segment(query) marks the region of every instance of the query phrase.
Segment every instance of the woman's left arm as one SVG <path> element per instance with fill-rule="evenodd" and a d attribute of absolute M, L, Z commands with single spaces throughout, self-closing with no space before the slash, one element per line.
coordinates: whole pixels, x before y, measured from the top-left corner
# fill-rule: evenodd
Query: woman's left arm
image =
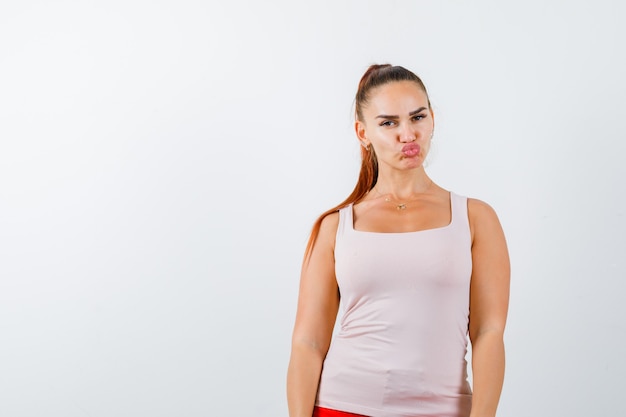
<path fill-rule="evenodd" d="M 510 272 L 510 265 L 507 245 L 501 225 L 495 211 L 487 204 L 479 200 L 469 199 L 468 204 L 469 219 L 472 232 L 472 257 L 473 265 L 470 289 L 469 334 L 472 346 L 473 399 L 470 417 L 495 417 L 504 379 L 505 355 L 503 338 L 509 302 Z"/>

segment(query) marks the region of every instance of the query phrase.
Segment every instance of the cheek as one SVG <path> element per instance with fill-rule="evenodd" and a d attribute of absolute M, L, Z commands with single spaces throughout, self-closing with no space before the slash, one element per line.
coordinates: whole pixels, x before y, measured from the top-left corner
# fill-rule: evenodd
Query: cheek
<path fill-rule="evenodd" d="M 388 149 L 392 149 L 394 145 L 394 139 L 383 134 L 379 134 L 374 137 L 373 137 L 371 141 L 376 147 L 382 151 L 383 150 Z"/>
<path fill-rule="evenodd" d="M 425 141 L 422 146 L 424 154 L 425 155 L 430 151 L 431 147 L 431 140 L 429 139 Z"/>

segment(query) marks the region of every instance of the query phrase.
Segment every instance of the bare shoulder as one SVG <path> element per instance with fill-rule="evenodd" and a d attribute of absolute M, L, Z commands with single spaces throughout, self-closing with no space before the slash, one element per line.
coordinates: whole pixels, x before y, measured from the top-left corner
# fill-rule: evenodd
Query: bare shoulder
<path fill-rule="evenodd" d="M 473 237 L 475 237 L 477 233 L 480 234 L 502 234 L 502 229 L 498 216 L 494 208 L 485 201 L 474 198 L 468 198 L 468 215 Z"/>
<path fill-rule="evenodd" d="M 333 242 L 337 232 L 339 221 L 340 216 L 338 211 L 334 211 L 336 212 L 331 213 L 324 217 L 321 223 L 320 228 L 320 237 L 328 238 L 332 238 Z"/>
<path fill-rule="evenodd" d="M 335 211 L 325 216 L 322 221 L 320 229 L 320 233 L 330 233 L 334 235 L 337 231 L 339 220 L 339 211 Z"/>
<path fill-rule="evenodd" d="M 320 227 L 318 236 L 316 241 L 315 246 L 320 249 L 327 249 L 334 250 L 335 243 L 335 239 L 338 227 L 339 221 L 339 211 L 336 211 L 325 216 L 322 220 Z"/>
<path fill-rule="evenodd" d="M 479 218 L 484 217 L 490 217 L 497 216 L 495 211 L 492 206 L 485 202 L 485 201 L 474 198 L 468 198 L 468 212 L 470 216 L 474 216 Z"/>

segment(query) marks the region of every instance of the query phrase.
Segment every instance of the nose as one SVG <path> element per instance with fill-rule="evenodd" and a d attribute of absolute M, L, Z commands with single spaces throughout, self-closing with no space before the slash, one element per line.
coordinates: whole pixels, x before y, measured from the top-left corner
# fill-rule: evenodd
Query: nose
<path fill-rule="evenodd" d="M 417 138 L 417 134 L 415 130 L 410 127 L 412 126 L 406 126 L 401 130 L 399 140 L 403 143 L 409 143 L 415 141 Z"/>

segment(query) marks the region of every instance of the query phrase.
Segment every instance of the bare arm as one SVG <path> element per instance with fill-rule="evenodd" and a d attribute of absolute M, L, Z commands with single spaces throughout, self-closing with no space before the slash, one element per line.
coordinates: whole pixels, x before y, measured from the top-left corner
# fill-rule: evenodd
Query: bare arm
<path fill-rule="evenodd" d="M 472 346 L 473 399 L 470 417 L 495 417 L 504 379 L 505 357 L 503 337 L 508 309 L 510 277 L 510 267 L 508 251 L 503 231 L 496 214 L 490 206 L 478 200 L 470 200 L 468 204 L 469 215 L 473 238 L 472 251 L 473 267 L 470 290 L 470 314 L 469 333 Z"/>
<path fill-rule="evenodd" d="M 301 276 L 297 311 L 292 340 L 292 346 L 287 378 L 287 397 L 290 417 L 311 417 L 313 409 L 323 362 L 329 347 L 339 305 L 339 293 L 334 270 L 334 247 L 339 215 L 334 213 L 329 215 L 323 220 L 318 237 L 309 259 L 303 263 Z"/>

